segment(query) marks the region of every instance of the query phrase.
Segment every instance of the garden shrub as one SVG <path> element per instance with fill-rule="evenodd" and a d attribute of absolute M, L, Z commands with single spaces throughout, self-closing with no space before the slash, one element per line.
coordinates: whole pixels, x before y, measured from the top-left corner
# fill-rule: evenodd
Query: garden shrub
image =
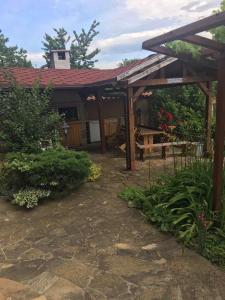
<path fill-rule="evenodd" d="M 28 197 L 37 199 L 49 197 L 55 197 L 56 195 L 78 187 L 83 181 L 89 177 L 91 162 L 88 156 L 85 152 L 78 152 L 61 149 L 52 149 L 33 154 L 19 153 L 12 153 L 7 155 L 2 167 L 1 172 L 2 182 L 4 183 L 4 187 L 10 195 L 15 195 L 15 204 L 24 203 L 25 206 L 28 200 L 21 201 L 22 194 Z M 39 193 L 41 191 L 51 191 L 47 195 Z M 36 193 L 34 193 L 34 189 L 36 189 Z"/>
<path fill-rule="evenodd" d="M 102 170 L 101 166 L 97 165 L 96 163 L 92 163 L 90 167 L 90 173 L 88 179 L 89 181 L 93 182 L 97 180 L 101 175 L 102 174 Z"/>
<path fill-rule="evenodd" d="M 53 145 L 57 144 L 59 141 L 59 131 L 62 119 L 60 115 L 55 111 L 53 109 L 51 102 L 51 88 L 41 89 L 37 83 L 30 89 L 19 86 L 11 76 L 10 74 L 6 74 L 11 83 L 11 87 L 10 91 L 0 89 L 0 101 L 1 105 L 0 122 L 0 149 L 9 152 L 22 152 L 31 153 L 41 151 L 43 142 Z"/>
<path fill-rule="evenodd" d="M 225 238 L 224 213 L 216 214 L 212 211 L 212 194 L 213 190 L 212 161 L 200 160 L 181 170 L 178 170 L 174 176 L 161 176 L 156 183 L 145 189 L 135 188 L 126 188 L 119 196 L 126 201 L 132 201 L 136 207 L 142 210 L 148 220 L 154 223 L 159 227 L 161 231 L 173 233 L 179 240 L 186 245 L 195 249 L 204 256 L 213 262 L 225 267 Z"/>
<path fill-rule="evenodd" d="M 27 189 L 19 190 L 19 192 L 15 194 L 13 194 L 13 198 L 12 203 L 20 206 L 24 206 L 27 208 L 33 208 L 38 205 L 39 200 L 46 198 L 47 198 L 50 196 L 51 192 L 50 190 L 39 189 L 35 188 L 25 188 Z"/>

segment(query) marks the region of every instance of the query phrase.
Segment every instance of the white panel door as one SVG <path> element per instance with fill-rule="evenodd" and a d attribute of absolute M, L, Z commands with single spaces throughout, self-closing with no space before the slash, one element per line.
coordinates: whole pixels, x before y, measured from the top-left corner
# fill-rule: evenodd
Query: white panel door
<path fill-rule="evenodd" d="M 100 140 L 100 132 L 99 121 L 97 120 L 92 120 L 94 121 L 89 121 L 90 135 L 90 142 L 99 142 Z"/>

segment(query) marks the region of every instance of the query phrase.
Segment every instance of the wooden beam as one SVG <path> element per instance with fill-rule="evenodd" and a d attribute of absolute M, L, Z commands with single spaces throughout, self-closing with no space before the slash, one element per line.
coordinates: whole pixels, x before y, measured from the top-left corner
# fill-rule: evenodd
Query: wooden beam
<path fill-rule="evenodd" d="M 158 46 L 174 40 L 178 40 L 188 36 L 190 36 L 203 31 L 207 31 L 208 30 L 225 24 L 225 12 L 221 12 L 223 13 L 218 13 L 190 24 L 171 31 L 151 39 L 149 39 L 143 42 L 142 47 L 143 49 L 148 50 L 152 49 L 152 47 Z"/>
<path fill-rule="evenodd" d="M 203 57 L 201 57 L 197 60 L 192 57 L 191 54 L 187 55 L 188 54 L 177 53 L 171 49 L 167 47 L 163 46 L 156 46 L 149 49 L 152 51 L 167 55 L 168 56 L 175 57 L 185 62 L 194 66 L 197 65 L 195 64 L 201 65 L 204 67 L 212 68 L 213 69 L 217 69 L 217 64 L 216 62 Z"/>
<path fill-rule="evenodd" d="M 208 87 L 206 83 L 203 82 L 199 82 L 198 84 L 203 93 L 207 96 L 205 97 L 209 96 L 210 92 Z"/>
<path fill-rule="evenodd" d="M 140 80 L 130 85 L 132 87 L 138 87 L 157 86 L 162 86 L 173 85 L 188 84 L 192 84 L 200 82 L 212 81 L 213 79 L 210 77 L 196 77 L 188 76 L 190 77 L 172 78 L 168 78 L 154 79 L 150 79 Z"/>
<path fill-rule="evenodd" d="M 128 85 L 129 85 L 151 74 L 172 63 L 178 60 L 177 59 L 177 58 L 170 57 L 168 58 L 167 58 L 163 61 L 157 64 L 134 76 L 128 79 Z"/>
<path fill-rule="evenodd" d="M 99 125 L 100 129 L 101 147 L 101 152 L 104 154 L 106 151 L 106 146 L 105 131 L 104 120 L 103 105 L 102 94 L 100 90 L 97 90 L 96 95 L 98 113 Z"/>
<path fill-rule="evenodd" d="M 214 160 L 214 182 L 213 205 L 213 209 L 218 212 L 221 208 L 222 202 L 223 177 L 224 149 L 225 125 L 224 119 L 225 113 L 225 81 L 224 83 L 225 75 L 225 56 L 219 61 L 218 78 L 218 84 L 216 112 L 216 127 L 215 140 L 214 145 L 215 143 Z"/>
<path fill-rule="evenodd" d="M 127 147 L 126 146 L 127 168 L 128 170 L 135 171 L 135 146 L 135 134 L 134 130 L 135 128 L 134 115 L 133 96 L 133 88 L 128 87 L 127 93 L 126 106 L 126 118 L 125 116 L 126 124 L 127 139 L 126 143 Z"/>
<path fill-rule="evenodd" d="M 190 43 L 207 48 L 218 51 L 220 52 L 225 50 L 225 44 L 221 43 L 211 39 L 196 35 L 192 35 L 194 36 L 190 36 L 182 38 L 181 40 L 186 42 Z"/>
<path fill-rule="evenodd" d="M 212 112 L 213 108 L 212 97 L 212 84 L 211 82 L 207 82 L 206 87 L 208 91 L 207 95 L 206 96 L 205 115 L 205 136 L 206 134 L 205 141 L 205 156 L 211 156 L 212 152 L 212 143 L 211 139 L 212 131 Z"/>
<path fill-rule="evenodd" d="M 156 54 L 156 55 L 150 57 L 142 63 L 121 74 L 117 76 L 117 81 L 118 81 L 122 80 L 143 69 L 153 64 L 158 61 L 159 61 L 164 58 L 165 58 L 165 55 L 160 54 Z"/>
<path fill-rule="evenodd" d="M 135 103 L 142 94 L 144 91 L 146 87 L 144 85 L 143 87 L 139 87 L 138 89 L 134 94 L 133 99 L 133 103 Z"/>

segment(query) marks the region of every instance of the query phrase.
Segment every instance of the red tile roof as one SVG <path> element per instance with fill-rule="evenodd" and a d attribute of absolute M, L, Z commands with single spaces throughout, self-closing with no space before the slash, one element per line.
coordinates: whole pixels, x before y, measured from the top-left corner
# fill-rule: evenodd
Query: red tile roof
<path fill-rule="evenodd" d="M 143 62 L 145 60 L 140 60 L 125 67 L 121 67 L 113 69 L 48 69 L 26 68 L 12 67 L 14 68 L 0 68 L 0 86 L 5 87 L 9 86 L 10 84 L 9 80 L 5 77 L 9 74 L 13 76 L 18 84 L 27 87 L 31 87 L 38 80 L 41 87 L 45 87 L 50 84 L 55 88 L 74 87 L 80 87 L 92 85 L 109 81 L 115 81 L 116 77 L 120 74 L 127 71 L 133 67 Z"/>

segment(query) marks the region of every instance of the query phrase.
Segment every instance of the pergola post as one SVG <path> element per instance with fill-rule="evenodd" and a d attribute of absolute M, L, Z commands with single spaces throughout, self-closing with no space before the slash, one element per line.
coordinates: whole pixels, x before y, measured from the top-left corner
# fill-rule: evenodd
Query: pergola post
<path fill-rule="evenodd" d="M 212 128 L 212 111 L 213 107 L 212 100 L 212 86 L 211 82 L 207 82 L 207 87 L 205 112 L 205 155 L 207 156 L 212 154 L 212 144 L 211 140 Z"/>
<path fill-rule="evenodd" d="M 135 171 L 135 135 L 134 128 L 135 130 L 134 113 L 134 109 L 133 104 L 134 106 L 133 99 L 133 88 L 129 87 L 128 86 L 126 101 L 125 117 L 126 125 L 126 157 L 127 169 L 133 171 Z"/>
<path fill-rule="evenodd" d="M 215 211 L 219 211 L 221 207 L 222 201 L 223 176 L 224 151 L 225 124 L 225 67 L 225 57 L 223 56 L 218 63 L 218 89 L 217 94 L 216 117 L 216 126 L 215 141 L 214 164 L 214 185 L 213 204 L 213 208 Z"/>
<path fill-rule="evenodd" d="M 106 144 L 105 133 L 104 118 L 103 107 L 103 103 L 101 91 L 98 90 L 96 93 L 97 106 L 98 110 L 98 115 L 100 131 L 101 147 L 101 152 L 104 154 L 106 151 Z"/>

